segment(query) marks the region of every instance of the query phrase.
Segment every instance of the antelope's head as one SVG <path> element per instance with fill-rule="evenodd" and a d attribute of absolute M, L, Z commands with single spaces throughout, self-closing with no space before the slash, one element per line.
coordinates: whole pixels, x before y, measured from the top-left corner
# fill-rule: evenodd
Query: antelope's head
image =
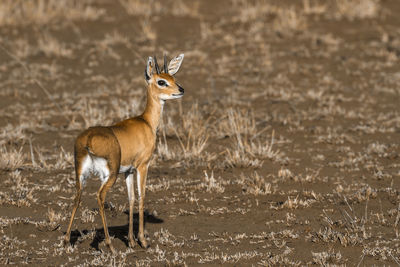
<path fill-rule="evenodd" d="M 184 93 L 184 89 L 176 82 L 174 75 L 179 69 L 184 58 L 184 54 L 180 54 L 180 55 L 172 59 L 168 65 L 166 56 L 164 54 L 164 63 L 163 68 L 161 71 L 156 58 L 149 57 L 147 61 L 147 65 L 145 71 L 145 79 L 149 86 L 149 91 L 153 97 L 158 97 L 160 101 L 164 101 L 170 99 L 174 99 L 182 97 Z"/>

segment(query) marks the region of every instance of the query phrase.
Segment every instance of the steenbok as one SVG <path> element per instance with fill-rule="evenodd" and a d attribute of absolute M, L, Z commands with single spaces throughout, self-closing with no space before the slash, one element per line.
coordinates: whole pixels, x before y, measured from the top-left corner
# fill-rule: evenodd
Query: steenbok
<path fill-rule="evenodd" d="M 113 186 L 119 173 L 125 173 L 129 202 L 129 245 L 134 248 L 133 225 L 133 211 L 135 198 L 133 173 L 136 173 L 139 204 L 139 227 L 138 238 L 142 247 L 148 247 L 144 234 L 144 204 L 146 180 L 149 164 L 156 145 L 156 135 L 163 109 L 164 104 L 166 100 L 179 98 L 183 96 L 184 90 L 176 81 L 173 75 L 178 71 L 185 55 L 181 54 L 170 61 L 168 65 L 165 55 L 163 70 L 158 66 L 156 58 L 149 57 L 145 71 L 145 79 L 147 83 L 147 103 L 144 111 L 141 115 L 127 119 L 110 126 L 102 126 L 90 127 L 79 135 L 75 142 L 74 153 L 77 191 L 71 217 L 64 240 L 65 244 L 69 244 L 72 224 L 81 199 L 82 190 L 86 180 L 92 173 L 100 177 L 101 185 L 97 195 L 97 199 L 105 235 L 105 241 L 111 251 L 115 252 L 110 240 L 104 209 L 104 204 L 107 191 Z"/>

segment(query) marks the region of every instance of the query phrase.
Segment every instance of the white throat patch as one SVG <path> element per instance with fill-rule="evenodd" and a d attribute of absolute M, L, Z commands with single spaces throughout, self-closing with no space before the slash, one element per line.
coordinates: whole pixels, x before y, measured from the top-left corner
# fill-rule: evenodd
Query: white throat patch
<path fill-rule="evenodd" d="M 164 103 L 165 105 L 165 100 L 164 99 L 160 99 L 161 108 L 161 112 L 160 110 L 161 114 L 163 113 Z"/>

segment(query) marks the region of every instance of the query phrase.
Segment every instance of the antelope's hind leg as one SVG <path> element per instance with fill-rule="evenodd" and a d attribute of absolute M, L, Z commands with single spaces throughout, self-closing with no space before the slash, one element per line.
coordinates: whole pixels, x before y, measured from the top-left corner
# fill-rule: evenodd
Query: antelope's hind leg
<path fill-rule="evenodd" d="M 100 164 L 95 168 L 99 168 L 102 184 L 97 194 L 97 198 L 99 207 L 99 210 L 104 228 L 105 238 L 106 243 L 112 252 L 115 253 L 115 251 L 111 243 L 104 209 L 104 205 L 107 192 L 114 184 L 117 178 L 119 172 L 120 164 L 120 151 L 118 146 L 118 149 L 112 150 L 109 155 L 107 159 L 103 158 L 100 159 Z"/>
<path fill-rule="evenodd" d="M 107 191 L 110 189 L 115 182 L 117 177 L 117 172 L 113 171 L 115 172 L 110 172 L 110 174 L 108 178 L 102 185 L 99 190 L 97 194 L 97 198 L 99 207 L 99 210 L 103 225 L 104 229 L 105 237 L 105 241 L 107 245 L 114 254 L 116 252 L 111 243 L 110 236 L 109 238 L 109 233 L 106 219 L 104 209 L 104 204 Z"/>
<path fill-rule="evenodd" d="M 73 222 L 75 215 L 80 203 L 82 190 L 81 184 L 78 181 L 77 184 L 77 190 L 76 195 L 74 201 L 74 205 L 71 216 L 69 224 L 64 238 L 64 245 L 68 245 L 70 242 L 70 238 L 71 230 Z"/>
<path fill-rule="evenodd" d="M 66 233 L 64 237 L 64 245 L 70 244 L 70 237 L 72 225 L 77 211 L 80 204 L 83 187 L 86 180 L 90 174 L 90 170 L 91 160 L 85 149 L 81 148 L 78 142 L 75 146 L 75 162 L 76 184 L 76 195 L 74 200 L 74 204 L 69 224 Z"/>
<path fill-rule="evenodd" d="M 89 132 L 86 144 L 86 148 L 92 160 L 92 171 L 98 175 L 102 183 L 97 193 L 97 199 L 99 207 L 99 211 L 104 229 L 105 241 L 107 245 L 113 253 L 115 252 L 110 240 L 104 208 L 104 205 L 107 192 L 114 184 L 117 178 L 119 172 L 121 157 L 120 147 L 117 139 L 111 129 L 106 127 L 94 127 L 87 130 Z"/>

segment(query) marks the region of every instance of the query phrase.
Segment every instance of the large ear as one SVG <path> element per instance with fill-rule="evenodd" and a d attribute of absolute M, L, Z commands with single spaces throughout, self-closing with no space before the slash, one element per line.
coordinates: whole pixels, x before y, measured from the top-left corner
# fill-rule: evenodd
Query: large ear
<path fill-rule="evenodd" d="M 145 77 L 147 83 L 151 78 L 152 76 L 152 73 L 154 62 L 152 57 L 149 57 L 147 61 L 147 63 L 145 71 Z"/>
<path fill-rule="evenodd" d="M 171 60 L 168 66 L 168 72 L 170 75 L 174 75 L 179 69 L 183 60 L 184 56 L 184 54 L 180 54 L 180 55 L 176 57 Z"/>

